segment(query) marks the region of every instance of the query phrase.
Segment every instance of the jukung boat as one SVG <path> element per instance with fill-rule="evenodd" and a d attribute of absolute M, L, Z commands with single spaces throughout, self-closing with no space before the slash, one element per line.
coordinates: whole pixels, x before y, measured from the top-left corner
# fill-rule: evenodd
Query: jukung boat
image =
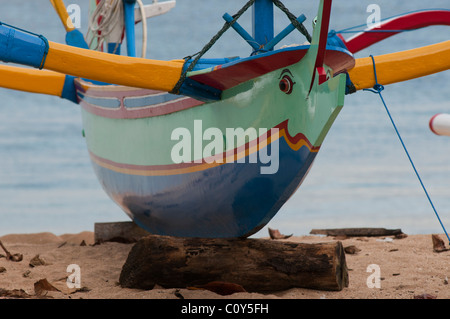
<path fill-rule="evenodd" d="M 32 34 L 8 25 L 0 25 L 0 57 L 2 61 L 22 64 L 45 70 L 26 69 L 4 65 L 0 66 L 0 87 L 59 96 L 81 105 L 84 134 L 94 170 L 104 190 L 134 222 L 151 233 L 165 235 L 189 237 L 248 237 L 266 225 L 298 188 L 308 173 L 329 130 L 344 104 L 345 95 L 377 85 L 386 85 L 446 70 L 450 67 L 450 41 L 411 50 L 355 60 L 355 53 L 402 30 L 415 29 L 437 24 L 450 25 L 450 10 L 427 10 L 410 13 L 385 20 L 378 26 L 347 39 L 328 29 L 333 0 L 318 0 L 318 12 L 311 36 L 303 25 L 306 16 L 294 17 L 279 0 L 251 0 L 234 16 L 224 14 L 225 26 L 197 56 L 173 61 L 161 61 L 137 57 L 133 45 L 137 10 L 134 0 L 123 0 L 124 26 L 117 27 L 115 40 L 108 41 L 108 53 L 89 49 L 85 42 L 68 23 L 61 0 L 51 0 L 66 26 L 70 46 L 47 41 L 43 36 Z M 201 56 L 227 28 L 234 28 L 251 46 L 254 52 L 249 57 L 206 59 Z M 275 37 L 273 27 L 274 5 L 286 12 L 292 24 Z M 275 49 L 280 40 L 296 29 L 306 37 L 306 44 Z M 250 35 L 236 22 L 241 14 L 253 5 L 254 34 Z M 125 27 L 128 56 L 118 55 L 117 49 Z"/>

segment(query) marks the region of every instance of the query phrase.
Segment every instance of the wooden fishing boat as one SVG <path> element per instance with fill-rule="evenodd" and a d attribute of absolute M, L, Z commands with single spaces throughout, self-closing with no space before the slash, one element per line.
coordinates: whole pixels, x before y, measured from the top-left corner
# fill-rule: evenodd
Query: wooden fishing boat
<path fill-rule="evenodd" d="M 0 60 L 24 64 L 51 71 L 22 69 L 6 66 L 0 67 L 0 86 L 15 89 L 60 96 L 81 105 L 85 139 L 95 172 L 106 193 L 140 226 L 154 234 L 189 237 L 248 237 L 266 225 L 298 188 L 308 173 L 329 130 L 344 104 L 344 95 L 379 84 L 386 85 L 446 70 L 450 67 L 450 41 L 417 49 L 370 58 L 354 59 L 354 53 L 395 33 L 364 32 L 346 41 L 341 35 L 328 31 L 332 0 L 321 0 L 311 37 L 303 26 L 304 16 L 290 17 L 292 24 L 275 37 L 273 33 L 273 4 L 283 8 L 279 1 L 265 0 L 252 0 L 235 16 L 225 15 L 225 28 L 233 27 L 255 50 L 250 57 L 207 59 L 198 57 L 171 61 L 159 61 L 135 57 L 136 53 L 128 46 L 129 57 L 89 50 L 79 43 L 74 47 L 46 41 L 43 37 L 30 34 L 6 25 L 0 25 Z M 412 29 L 435 24 L 450 24 L 450 10 L 433 10 L 404 15 L 384 22 L 378 30 Z M 309 40 L 303 45 L 274 49 L 281 39 L 296 28 Z M 236 21 L 249 5 L 254 5 L 254 33 L 251 37 Z M 134 39 L 130 25 L 136 21 L 134 1 L 124 1 L 126 34 L 128 39 Z M 53 0 L 55 7 L 62 2 Z M 374 72 L 374 59 L 376 63 L 376 78 Z"/>

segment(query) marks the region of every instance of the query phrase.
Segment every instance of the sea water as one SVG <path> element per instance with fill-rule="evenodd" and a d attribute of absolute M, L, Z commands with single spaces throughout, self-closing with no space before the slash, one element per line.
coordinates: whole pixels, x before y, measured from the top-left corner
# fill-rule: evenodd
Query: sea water
<path fill-rule="evenodd" d="M 304 235 L 314 228 L 366 227 L 401 228 L 405 233 L 414 234 L 443 232 L 439 222 L 411 166 L 378 95 L 361 91 L 345 97 L 345 105 L 326 138 L 309 174 L 302 185 L 267 226 L 288 234 Z M 128 217 L 107 196 L 96 178 L 90 162 L 84 138 L 79 106 L 56 97 L 32 94 L 0 89 L 0 234 L 49 231 L 58 234 L 93 230 L 95 222 L 128 221 Z M 429 120 L 435 113 L 450 112 L 450 71 L 423 78 L 387 86 L 382 94 L 414 163 L 444 225 L 450 228 L 450 137 L 440 137 L 433 134 L 428 127 Z M 222 15 L 226 12 L 234 15 L 244 4 L 246 0 L 178 0 L 175 8 L 167 14 L 148 20 L 148 44 L 147 57 L 157 59 L 177 59 L 197 53 L 223 25 Z M 450 9 L 448 0 L 419 1 L 383 0 L 346 1 L 334 0 L 330 28 L 338 31 L 353 26 L 374 22 L 377 13 L 382 19 L 403 13 L 421 9 L 438 8 Z M 44 35 L 51 41 L 64 43 L 65 30 L 48 0 L 1 0 L 0 21 Z M 409 49 L 448 40 L 450 27 L 436 26 L 394 36 L 356 54 L 357 58 Z M 252 50 L 233 30 L 229 30 L 204 57 L 249 56 Z M 305 26 L 311 32 L 313 19 L 317 12 L 318 1 L 284 0 L 285 5 L 297 16 L 304 12 L 307 18 Z M 81 31 L 85 34 L 87 30 L 88 1 L 65 0 L 66 5 L 74 4 L 79 6 Z M 276 34 L 290 23 L 283 13 L 275 8 Z M 279 45 L 305 42 L 304 36 L 295 31 Z M 239 23 L 251 33 L 251 10 L 242 16 Z M 137 52 L 140 52 L 142 32 L 137 24 Z M 266 226 L 254 236 L 268 236 Z M 353 34 L 345 34 L 346 39 Z"/>

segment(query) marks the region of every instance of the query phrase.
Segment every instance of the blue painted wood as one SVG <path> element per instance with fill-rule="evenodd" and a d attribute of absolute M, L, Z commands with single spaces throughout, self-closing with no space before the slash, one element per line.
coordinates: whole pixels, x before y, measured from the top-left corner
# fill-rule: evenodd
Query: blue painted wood
<path fill-rule="evenodd" d="M 71 101 L 77 104 L 78 104 L 78 102 L 76 90 L 74 82 L 75 77 L 70 75 L 66 75 L 65 77 L 65 81 L 63 87 L 62 93 L 61 94 L 61 98 L 63 98 Z"/>
<path fill-rule="evenodd" d="M 279 170 L 274 174 L 261 175 L 261 163 L 253 163 L 247 158 L 243 163 L 222 165 L 202 171 L 183 174 L 160 176 L 147 176 L 119 173 L 92 162 L 95 171 L 106 191 L 131 217 L 136 224 L 153 234 L 183 237 L 222 238 L 247 237 L 255 233 L 268 223 L 297 188 L 306 175 L 318 152 L 310 152 L 306 145 L 296 151 L 289 147 L 285 139 L 280 139 L 279 146 L 280 157 Z M 225 191 L 216 192 L 212 191 L 216 186 L 224 183 L 224 177 L 232 182 Z M 175 188 L 180 190 L 175 202 L 173 192 L 168 191 Z M 187 193 L 181 190 L 190 189 Z M 204 178 L 206 173 L 209 178 Z"/>
<path fill-rule="evenodd" d="M 295 27 L 292 23 L 289 25 L 283 30 L 274 38 L 270 41 L 264 47 L 264 49 L 269 51 L 272 50 L 273 50 L 274 46 L 277 44 L 290 33 L 295 29 Z M 297 19 L 297 20 L 300 24 L 304 22 L 306 19 L 306 18 L 302 13 Z"/>
<path fill-rule="evenodd" d="M 231 26 L 254 50 L 256 50 L 260 49 L 260 44 L 242 27 L 236 20 Z M 223 15 L 223 19 L 229 23 L 231 23 L 234 19 L 230 14 L 226 13 Z"/>
<path fill-rule="evenodd" d="M 89 49 L 88 45 L 85 40 L 83 35 L 79 30 L 75 29 L 66 33 L 66 37 L 65 38 L 66 44 L 76 47 L 82 48 L 85 49 Z"/>
<path fill-rule="evenodd" d="M 124 10 L 125 27 L 127 47 L 127 54 L 132 57 L 136 57 L 135 38 L 135 13 L 134 11 L 136 0 L 123 0 Z"/>
<path fill-rule="evenodd" d="M 48 47 L 48 43 L 46 39 L 33 33 L 10 26 L 6 24 L 0 24 L 0 60 L 4 62 L 9 62 L 31 66 L 37 68 L 42 68 L 46 57 Z"/>
<path fill-rule="evenodd" d="M 274 25 L 273 4 L 272 0 L 256 0 L 253 6 L 253 36 L 257 43 L 264 45 L 271 41 L 274 36 Z"/>
<path fill-rule="evenodd" d="M 108 53 L 113 54 L 120 55 L 121 53 L 121 43 L 108 43 L 107 49 L 108 51 Z"/>

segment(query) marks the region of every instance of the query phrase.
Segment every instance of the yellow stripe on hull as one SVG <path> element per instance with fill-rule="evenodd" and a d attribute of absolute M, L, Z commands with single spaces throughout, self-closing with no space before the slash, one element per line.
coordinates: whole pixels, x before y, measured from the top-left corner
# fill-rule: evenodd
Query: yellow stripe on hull
<path fill-rule="evenodd" d="M 0 87 L 34 93 L 38 93 L 50 95 L 61 96 L 66 76 L 60 73 L 49 71 L 24 68 L 16 67 L 12 66 L 0 65 Z"/>
<path fill-rule="evenodd" d="M 103 82 L 127 86 L 157 90 L 166 91 L 171 91 L 179 80 L 185 60 L 163 61 L 122 56 L 68 46 L 61 44 L 49 41 L 49 49 L 44 68 L 50 70 Z"/>
<path fill-rule="evenodd" d="M 450 40 L 445 42 L 405 51 L 378 56 L 374 56 L 378 83 L 382 85 L 386 85 L 404 81 L 428 75 L 447 70 L 450 68 Z M 374 67 L 371 57 L 356 59 L 355 67 L 348 71 L 351 80 L 357 90 L 372 88 L 375 84 Z"/>
<path fill-rule="evenodd" d="M 312 148 L 306 140 L 302 139 L 295 143 L 291 142 L 284 128 L 273 135 L 267 136 L 267 133 L 245 146 L 245 145 L 233 150 L 205 159 L 198 165 L 194 165 L 180 168 L 178 165 L 174 165 L 174 168 L 160 169 L 153 169 L 150 167 L 142 168 L 138 166 L 134 167 L 124 167 L 98 157 L 91 153 L 91 159 L 98 165 L 113 171 L 125 174 L 145 176 L 161 176 L 183 174 L 191 173 L 201 171 L 229 163 L 234 163 L 257 152 L 262 148 L 266 147 L 275 141 L 284 138 L 287 143 L 292 150 L 297 151 L 303 147 L 307 147 L 310 152 L 315 153 L 319 152 L 319 148 Z"/>

